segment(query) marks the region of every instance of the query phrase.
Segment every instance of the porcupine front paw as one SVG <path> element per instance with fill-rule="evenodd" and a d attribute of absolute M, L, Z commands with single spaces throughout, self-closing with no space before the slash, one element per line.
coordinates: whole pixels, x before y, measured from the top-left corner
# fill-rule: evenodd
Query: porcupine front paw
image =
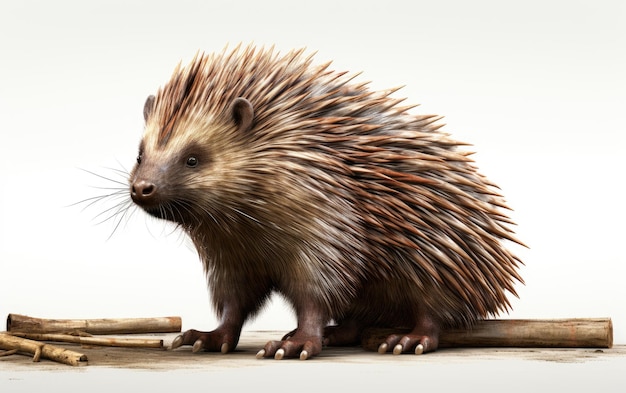
<path fill-rule="evenodd" d="M 284 358 L 298 358 L 301 360 L 305 360 L 319 354 L 322 349 L 322 337 L 314 336 L 306 336 L 300 335 L 296 332 L 293 336 L 289 336 L 285 339 L 281 341 L 269 341 L 264 348 L 259 351 L 256 356 L 259 359 L 272 357 L 275 359 L 280 360 Z"/>
<path fill-rule="evenodd" d="M 193 329 L 188 330 L 174 339 L 171 345 L 171 349 L 175 349 L 184 345 L 192 345 L 192 352 L 208 351 L 226 353 L 233 351 L 237 344 L 238 340 L 238 335 L 229 332 L 223 329 L 219 329 L 209 332 L 198 331 Z"/>

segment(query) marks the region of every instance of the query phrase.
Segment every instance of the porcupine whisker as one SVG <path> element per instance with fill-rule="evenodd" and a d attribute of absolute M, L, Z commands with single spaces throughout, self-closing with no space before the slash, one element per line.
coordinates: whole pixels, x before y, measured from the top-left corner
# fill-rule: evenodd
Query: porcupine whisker
<path fill-rule="evenodd" d="M 166 205 L 160 205 L 159 208 L 159 215 L 162 217 L 168 217 L 168 212 L 171 208 L 170 209 L 169 204 L 164 204 Z"/>
<path fill-rule="evenodd" d="M 120 217 L 115 222 L 113 229 L 107 240 L 110 239 L 117 230 L 126 217 L 127 221 L 137 208 L 126 198 L 125 199 L 99 213 L 93 217 L 94 220 L 106 214 L 108 214 L 105 218 L 101 219 L 94 224 L 96 225 L 100 225 L 106 222 L 113 220 L 117 217 Z M 111 196 L 119 198 L 123 197 L 121 193 L 117 193 L 99 197 L 93 197 L 98 199 L 98 201 L 108 199 L 112 199 Z M 91 203 L 87 206 L 90 206 L 97 202 L 97 201 Z"/>
<path fill-rule="evenodd" d="M 204 207 L 200 209 L 209 216 L 216 225 L 220 225 L 217 219 L 213 213 L 211 211 Z M 201 225 L 203 221 L 201 215 L 199 214 L 195 214 L 195 211 L 189 210 L 193 212 L 193 216 L 199 225 Z"/>
<path fill-rule="evenodd" d="M 107 221 L 124 213 L 132 207 L 132 206 L 128 201 L 124 200 L 119 202 L 113 206 L 108 208 L 94 216 L 94 219 L 97 219 L 106 214 L 111 213 L 96 224 L 101 224 Z"/>
<path fill-rule="evenodd" d="M 193 221 L 195 221 L 199 224 L 201 220 L 196 214 L 193 208 L 193 204 L 189 201 L 183 199 L 179 199 L 174 207 L 173 205 L 172 208 L 175 208 L 178 215 L 181 221 L 185 220 L 185 217 L 189 217 Z M 191 223 L 185 222 L 183 223 L 188 225 Z"/>
<path fill-rule="evenodd" d="M 190 215 L 191 213 L 187 210 L 189 209 L 184 208 L 180 202 L 181 201 L 176 201 L 179 203 L 171 204 L 169 208 L 170 212 L 176 221 L 181 223 L 188 224 L 187 221 L 186 215 Z"/>
<path fill-rule="evenodd" d="M 193 212 L 190 207 L 190 203 L 182 199 L 177 199 L 176 201 L 170 204 L 169 209 L 173 216 L 176 216 L 177 213 L 181 220 L 187 215 L 194 217 L 193 216 Z"/>
<path fill-rule="evenodd" d="M 128 187 L 128 183 L 125 181 L 116 180 L 110 177 L 105 176 L 89 170 L 82 168 L 78 168 L 81 170 L 92 175 L 97 177 L 120 185 L 125 187 L 126 188 Z M 110 168 L 105 168 L 116 172 L 117 172 L 121 175 L 128 176 L 128 172 L 113 168 L 108 167 Z"/>
<path fill-rule="evenodd" d="M 179 217 L 179 219 L 175 221 L 183 221 L 185 215 L 184 213 L 189 209 L 184 209 L 180 202 L 179 203 L 170 205 L 170 211 L 173 217 Z"/>
<path fill-rule="evenodd" d="M 79 205 L 87 203 L 82 210 L 84 210 L 99 202 L 118 196 L 121 197 L 126 193 L 120 190 L 113 193 L 85 198 L 81 200 L 68 205 L 65 207 L 70 207 Z"/>
<path fill-rule="evenodd" d="M 116 159 L 117 164 L 122 168 L 122 169 L 111 167 L 107 167 L 107 169 L 109 169 L 120 174 L 122 176 L 126 182 L 128 178 L 128 176 L 130 173 L 123 163 Z"/>
<path fill-rule="evenodd" d="M 202 212 L 206 213 L 213 221 L 216 225 L 220 225 L 217 219 L 213 213 L 210 210 L 203 206 L 199 206 L 200 208 Z M 202 223 L 202 219 L 201 215 L 197 215 L 196 219 L 198 223 Z M 190 210 L 194 207 L 191 203 L 192 202 L 189 202 L 190 206 Z M 196 206 L 195 205 L 196 209 L 198 206 Z M 195 213 L 194 216 L 196 216 Z"/>
<path fill-rule="evenodd" d="M 128 222 L 134 211 L 136 211 L 136 207 L 128 197 L 128 184 L 126 180 L 122 181 L 84 168 L 77 168 L 80 170 L 93 176 L 114 184 L 111 186 L 90 186 L 95 189 L 100 190 L 113 191 L 102 195 L 86 198 L 69 206 L 84 204 L 83 211 L 100 203 L 105 203 L 109 201 L 116 202 L 113 206 L 107 208 L 95 215 L 92 219 L 97 220 L 96 225 L 100 225 L 109 221 L 114 221 L 113 229 L 107 239 L 111 238 L 124 221 Z M 109 170 L 123 178 L 128 175 L 127 169 L 120 169 L 108 167 L 104 169 Z"/>
<path fill-rule="evenodd" d="M 67 205 L 67 207 L 75 206 L 83 204 L 87 204 L 83 207 L 83 211 L 84 210 L 96 204 L 96 203 L 105 201 L 109 199 L 121 198 L 128 199 L 127 193 L 128 189 L 127 187 L 102 187 L 92 186 L 91 188 L 110 191 L 112 190 L 114 191 L 103 195 L 98 195 L 80 200 L 71 204 Z"/>
<path fill-rule="evenodd" d="M 113 228 L 108 238 L 106 239 L 108 240 L 112 237 L 120 226 L 122 222 L 122 221 L 126 220 L 127 223 L 130 218 L 130 217 L 136 209 L 136 208 L 131 209 L 130 203 L 126 208 L 122 209 L 116 213 L 111 218 L 115 216 L 120 216 Z M 121 215 L 120 215 L 120 211 L 121 211 Z"/>

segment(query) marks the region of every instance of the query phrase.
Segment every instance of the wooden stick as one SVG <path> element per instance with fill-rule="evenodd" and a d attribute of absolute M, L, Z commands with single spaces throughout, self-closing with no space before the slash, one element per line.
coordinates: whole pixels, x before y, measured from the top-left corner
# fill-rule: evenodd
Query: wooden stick
<path fill-rule="evenodd" d="M 67 334 L 53 333 L 29 333 L 13 332 L 12 335 L 32 340 L 43 341 L 63 342 L 79 344 L 85 346 L 102 346 L 115 347 L 138 348 L 164 348 L 162 339 L 132 338 L 117 338 L 103 337 L 79 336 Z"/>
<path fill-rule="evenodd" d="M 81 331 L 93 334 L 127 334 L 150 333 L 158 333 L 181 332 L 182 321 L 180 317 L 133 318 L 111 319 L 47 319 L 37 318 L 16 314 L 9 314 L 7 318 L 7 331 L 11 332 L 34 333 L 65 333 L 75 331 Z"/>
<path fill-rule="evenodd" d="M 479 321 L 472 329 L 453 329 L 441 331 L 439 341 L 439 347 L 515 347 L 578 348 L 611 348 L 613 344 L 613 331 L 611 319 L 607 318 L 578 318 L 576 319 L 555 319 L 533 320 L 509 319 Z M 363 335 L 362 345 L 366 350 L 377 351 L 380 344 L 391 334 L 407 334 L 411 329 L 398 330 L 373 328 L 365 331 Z"/>
<path fill-rule="evenodd" d="M 42 357 L 58 362 L 74 366 L 88 365 L 86 355 L 66 349 L 51 345 L 42 343 L 35 341 L 18 337 L 5 333 L 0 333 L 0 348 L 8 350 L 16 350 L 20 352 L 28 353 L 33 355 L 33 361 L 38 362 L 41 356 Z"/>
<path fill-rule="evenodd" d="M 0 357 L 10 356 L 17 353 L 19 351 L 16 349 L 11 349 L 13 350 L 8 350 L 0 352 Z"/>

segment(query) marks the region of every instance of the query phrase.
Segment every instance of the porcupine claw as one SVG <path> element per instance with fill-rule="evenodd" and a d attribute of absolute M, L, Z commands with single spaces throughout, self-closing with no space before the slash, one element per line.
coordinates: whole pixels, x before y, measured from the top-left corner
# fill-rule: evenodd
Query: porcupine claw
<path fill-rule="evenodd" d="M 179 335 L 175 337 L 171 344 L 170 349 L 172 350 L 181 347 L 183 344 L 183 335 Z"/>
<path fill-rule="evenodd" d="M 201 351 L 203 349 L 204 343 L 202 339 L 199 339 L 195 341 L 192 347 L 192 353 L 196 353 Z"/>
<path fill-rule="evenodd" d="M 280 348 L 282 349 L 277 350 L 276 355 L 275 353 L 274 359 L 278 360 L 282 360 L 284 357 L 285 353 L 284 349 Z M 301 360 L 307 360 L 309 357 L 309 353 L 308 351 L 303 349 L 300 353 L 299 358 Z M 264 350 L 259 351 L 264 353 L 265 353 Z M 260 354 L 257 354 L 257 358 L 258 356 Z"/>
<path fill-rule="evenodd" d="M 401 344 L 397 344 L 394 348 L 392 353 L 395 355 L 400 355 L 403 351 L 403 347 Z M 424 353 L 424 347 L 421 343 L 416 346 L 414 352 L 416 355 L 420 355 Z M 386 352 L 386 346 L 384 351 L 382 353 Z M 383 345 L 387 345 L 385 344 L 381 344 L 381 346 Z M 380 352 L 380 348 L 379 346 L 379 350 Z"/>

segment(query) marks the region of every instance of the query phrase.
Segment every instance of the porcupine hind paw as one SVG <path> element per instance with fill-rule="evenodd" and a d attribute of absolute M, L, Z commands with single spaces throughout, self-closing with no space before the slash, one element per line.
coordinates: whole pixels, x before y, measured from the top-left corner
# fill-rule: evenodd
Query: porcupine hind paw
<path fill-rule="evenodd" d="M 279 360 L 286 358 L 298 358 L 301 360 L 305 360 L 319 354 L 322 349 L 322 337 L 314 336 L 307 336 L 298 334 L 297 329 L 292 336 L 286 335 L 287 338 L 280 341 L 269 341 L 264 348 L 259 351 L 256 356 L 258 359 L 265 358 L 272 358 Z"/>
<path fill-rule="evenodd" d="M 410 332 L 406 334 L 390 334 L 378 348 L 378 353 L 385 354 L 391 347 L 393 355 L 398 355 L 402 353 L 414 353 L 417 355 L 434 351 L 438 348 L 439 342 L 439 334 L 440 330 L 439 325 L 433 319 L 426 317 L 422 317 L 418 321 L 414 329 Z"/>
<path fill-rule="evenodd" d="M 238 339 L 238 335 L 234 334 L 223 329 L 219 329 L 209 332 L 198 331 L 193 329 L 188 330 L 174 339 L 171 345 L 172 350 L 184 345 L 192 345 L 192 352 L 208 351 L 226 353 L 233 351 L 237 345 Z"/>
<path fill-rule="evenodd" d="M 394 355 L 398 355 L 402 353 L 409 353 L 413 352 L 417 355 L 429 352 L 432 352 L 436 350 L 438 346 L 438 337 L 435 336 L 410 333 L 405 335 L 397 334 L 393 334 L 387 337 L 385 341 L 378 347 L 378 352 L 382 354 L 386 353 L 389 348 L 393 348 L 392 352 Z"/>

